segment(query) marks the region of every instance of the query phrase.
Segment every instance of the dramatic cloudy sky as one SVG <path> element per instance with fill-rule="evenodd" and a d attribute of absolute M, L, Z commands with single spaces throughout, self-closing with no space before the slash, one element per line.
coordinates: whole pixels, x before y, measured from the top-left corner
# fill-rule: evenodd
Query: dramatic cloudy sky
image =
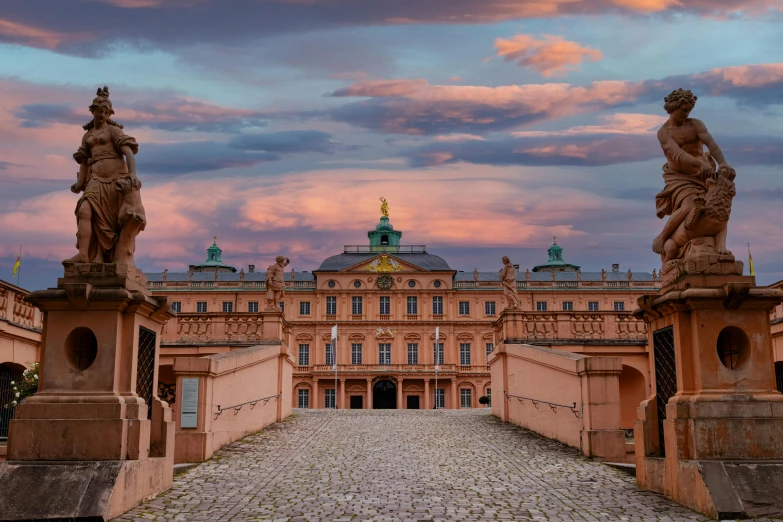
<path fill-rule="evenodd" d="M 22 287 L 35 288 L 53 284 L 61 268 L 59 261 L 74 254 L 76 196 L 68 191 L 78 168 L 72 157 L 90 115 L 87 108 L 98 86 L 109 84 L 117 118 L 139 142 L 138 169 L 149 224 L 138 240 L 137 261 L 144 270 L 185 270 L 187 264 L 201 262 L 214 234 L 229 264 L 266 266 L 276 254 L 288 254 L 297 270 L 311 270 L 345 244 L 365 244 L 367 231 L 377 223 L 380 195 L 389 200 L 392 221 L 406 244 L 426 244 L 460 270 L 496 270 L 504 253 L 526 268 L 542 262 L 554 234 L 569 261 L 595 271 L 619 262 L 623 270 L 649 271 L 661 264 L 649 246 L 663 223 L 655 217 L 654 194 L 662 188 L 662 155 L 654 133 L 664 120 L 663 97 L 676 87 L 692 88 L 700 99 L 693 115 L 705 121 L 739 176 L 728 246 L 745 261 L 750 241 L 760 283 L 783 279 L 783 117 L 783 0 L 232 0 L 4 0 L 0 8 L 0 278 L 9 280 L 19 245 L 23 245 Z"/>

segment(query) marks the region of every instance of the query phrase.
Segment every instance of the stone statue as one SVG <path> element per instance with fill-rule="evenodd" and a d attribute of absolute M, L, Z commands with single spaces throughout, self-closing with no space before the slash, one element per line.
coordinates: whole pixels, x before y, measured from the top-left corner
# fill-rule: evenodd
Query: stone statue
<path fill-rule="evenodd" d="M 278 304 L 284 296 L 284 290 L 285 286 L 284 277 L 284 268 L 291 262 L 287 257 L 277 256 L 276 263 L 269 266 L 267 270 L 265 278 L 267 291 L 266 296 L 266 310 L 280 310 Z"/>
<path fill-rule="evenodd" d="M 293 281 L 294 283 L 296 274 L 294 269 L 292 267 L 291 272 L 291 274 L 290 277 L 292 283 Z"/>
<path fill-rule="evenodd" d="M 381 197 L 379 200 L 382 202 L 381 209 L 382 216 L 388 218 L 389 216 L 388 209 L 388 205 L 387 201 L 385 197 Z"/>
<path fill-rule="evenodd" d="M 500 278 L 503 289 L 504 297 L 506 303 L 505 310 L 521 310 L 521 303 L 517 292 L 516 275 L 516 269 L 507 256 L 505 256 L 501 259 L 504 265 L 500 272 Z"/>
<path fill-rule="evenodd" d="M 478 268 L 474 268 L 473 274 L 473 278 L 474 282 L 478 282 L 479 280 L 479 273 L 477 269 Z"/>
<path fill-rule="evenodd" d="M 147 225 L 140 195 L 141 184 L 136 174 L 135 161 L 138 145 L 134 138 L 123 133 L 123 126 L 109 118 L 114 114 L 107 87 L 98 88 L 97 94 L 89 108 L 94 119 L 83 127 L 86 131 L 77 152 L 72 156 L 80 166 L 77 180 L 70 190 L 75 193 L 84 192 L 76 204 L 77 230 L 77 254 L 64 263 L 116 263 L 135 268 L 133 256 L 136 236 Z"/>
<path fill-rule="evenodd" d="M 657 217 L 670 216 L 661 232 L 653 242 L 653 250 L 660 255 L 664 266 L 660 273 L 663 282 L 667 282 L 684 273 L 719 274 L 741 274 L 742 262 L 736 262 L 726 247 L 727 226 L 730 214 L 732 200 L 736 192 L 733 180 L 737 173 L 727 163 L 719 147 L 702 121 L 688 117 L 698 98 L 689 90 L 677 89 L 665 98 L 665 109 L 670 117 L 658 131 L 658 138 L 667 160 L 663 168 L 664 190 L 655 196 Z M 704 151 L 705 144 L 709 152 Z"/>

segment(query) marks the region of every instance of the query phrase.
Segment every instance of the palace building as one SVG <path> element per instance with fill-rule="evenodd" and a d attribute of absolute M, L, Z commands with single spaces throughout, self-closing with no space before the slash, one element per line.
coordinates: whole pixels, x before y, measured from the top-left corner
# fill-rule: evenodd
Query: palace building
<path fill-rule="evenodd" d="M 479 408 L 479 397 L 493 398 L 486 355 L 493 350 L 494 326 L 505 304 L 498 272 L 460 271 L 422 245 L 403 245 L 401 231 L 395 230 L 386 215 L 368 235 L 367 245 L 346 245 L 342 252 L 325 259 L 315 271 L 286 272 L 286 295 L 280 305 L 290 326 L 289 343 L 297 362 L 293 381 L 295 406 L 302 408 Z M 519 270 L 517 278 L 528 343 L 589 355 L 614 355 L 622 357 L 623 428 L 632 428 L 636 406 L 650 394 L 645 322 L 631 316 L 639 295 L 656 292 L 661 286 L 654 273 L 621 272 L 617 264 L 608 271 L 587 272 L 564 260 L 562 247 L 554 242 L 548 251 L 548 261 L 529 270 Z M 166 325 L 161 346 L 160 392 L 163 399 L 172 400 L 175 380 L 172 370 L 173 357 L 197 357 L 258 344 L 265 297 L 265 273 L 250 265 L 246 271 L 225 264 L 216 239 L 207 251 L 207 261 L 184 272 L 149 273 L 150 291 L 170 297 L 177 315 Z M 331 345 L 331 329 L 336 324 L 339 332 L 336 350 Z"/>

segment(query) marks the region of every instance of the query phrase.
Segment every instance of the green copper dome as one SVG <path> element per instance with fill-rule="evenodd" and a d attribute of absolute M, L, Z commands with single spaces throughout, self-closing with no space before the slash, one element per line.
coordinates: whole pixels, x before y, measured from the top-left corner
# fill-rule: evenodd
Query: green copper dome
<path fill-rule="evenodd" d="M 402 234 L 400 231 L 395 231 L 388 218 L 389 217 L 383 216 L 374 230 L 368 232 L 368 239 L 369 237 L 371 247 L 378 247 L 379 252 L 385 247 L 394 246 L 394 247 L 399 246 Z"/>
<path fill-rule="evenodd" d="M 223 263 L 221 256 L 222 256 L 222 250 L 216 243 L 216 235 L 213 239 L 213 243 L 207 250 L 207 258 L 203 264 L 197 265 L 195 267 L 202 270 L 209 269 L 227 270 L 232 272 L 236 272 L 236 268 Z"/>
<path fill-rule="evenodd" d="M 581 267 L 567 263 L 563 259 L 563 249 L 556 242 L 556 238 L 553 238 L 553 243 L 548 250 L 549 258 L 546 264 L 535 266 L 532 271 L 534 272 L 545 271 L 577 271 Z"/>

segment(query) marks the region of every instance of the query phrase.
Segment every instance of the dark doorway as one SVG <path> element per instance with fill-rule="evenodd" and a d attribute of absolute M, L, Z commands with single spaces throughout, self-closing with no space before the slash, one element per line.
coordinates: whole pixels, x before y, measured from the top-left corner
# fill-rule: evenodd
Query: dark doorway
<path fill-rule="evenodd" d="M 359 396 L 350 396 L 350 409 L 363 409 L 363 398 L 360 394 Z"/>
<path fill-rule="evenodd" d="M 9 426 L 10 422 L 14 415 L 15 408 L 9 405 L 15 398 L 13 390 L 14 385 L 10 382 L 20 383 L 23 377 L 22 373 L 23 366 L 14 364 L 0 364 L 0 440 L 7 439 Z"/>
<path fill-rule="evenodd" d="M 396 385 L 390 381 L 383 380 L 378 382 L 374 385 L 373 392 L 373 409 L 396 409 Z"/>
<path fill-rule="evenodd" d="M 417 395 L 411 395 L 407 396 L 407 403 L 406 405 L 407 409 L 419 409 L 419 396 Z"/>

